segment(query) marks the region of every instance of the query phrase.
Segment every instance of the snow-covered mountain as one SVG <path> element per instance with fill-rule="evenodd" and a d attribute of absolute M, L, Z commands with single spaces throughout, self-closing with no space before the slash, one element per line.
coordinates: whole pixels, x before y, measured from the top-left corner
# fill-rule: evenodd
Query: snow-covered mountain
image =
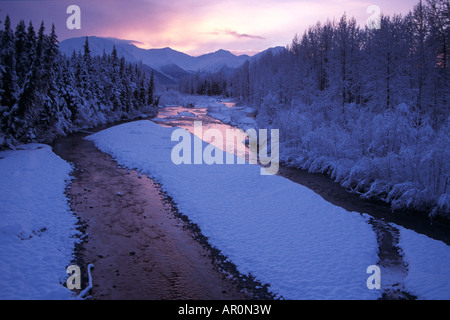
<path fill-rule="evenodd" d="M 257 55 L 252 56 L 251 59 L 254 60 L 258 59 L 264 55 L 270 52 L 271 54 L 275 56 L 278 55 L 287 50 L 285 47 L 281 46 L 275 46 L 277 47 L 272 47 L 265 50 L 256 54 Z"/>
<path fill-rule="evenodd" d="M 89 47 L 93 55 L 102 55 L 103 52 L 110 53 L 115 45 L 119 57 L 123 57 L 130 62 L 140 62 L 174 80 L 178 79 L 179 77 L 193 72 L 202 71 L 209 72 L 219 70 L 224 67 L 230 68 L 234 68 L 238 67 L 251 57 L 246 55 L 238 56 L 234 55 L 230 52 L 224 50 L 220 50 L 214 53 L 206 54 L 198 57 L 194 57 L 170 48 L 152 49 L 142 49 L 136 46 L 129 41 L 111 38 L 104 38 L 92 36 L 89 39 Z M 72 38 L 61 41 L 60 46 L 60 51 L 70 56 L 75 51 L 82 51 L 85 43 L 86 37 Z"/>
<path fill-rule="evenodd" d="M 143 49 L 136 46 L 131 41 L 112 38 L 106 38 L 91 36 L 89 38 L 89 47 L 93 55 L 101 55 L 105 52 L 110 54 L 115 46 L 119 57 L 123 57 L 130 62 L 140 62 L 154 70 L 156 75 L 160 82 L 167 84 L 174 84 L 182 76 L 187 75 L 193 72 L 213 72 L 218 71 L 224 68 L 232 69 L 241 66 L 244 62 L 254 58 L 247 55 L 243 55 L 237 56 L 230 52 L 222 49 L 215 52 L 206 54 L 196 57 L 168 48 L 154 49 Z M 75 51 L 82 51 L 85 43 L 86 37 L 64 39 L 59 45 L 61 52 L 70 55 Z M 278 47 L 267 49 L 278 53 L 284 47 Z M 254 57 L 260 56 L 264 51 Z"/>

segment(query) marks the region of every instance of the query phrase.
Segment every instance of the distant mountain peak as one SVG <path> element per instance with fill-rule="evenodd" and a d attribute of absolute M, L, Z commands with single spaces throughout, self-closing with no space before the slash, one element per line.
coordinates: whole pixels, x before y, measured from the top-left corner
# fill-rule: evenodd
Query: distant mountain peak
<path fill-rule="evenodd" d="M 163 51 L 176 52 L 180 52 L 169 47 L 163 47 L 165 48 L 160 48 L 159 50 Z"/>
<path fill-rule="evenodd" d="M 118 55 L 125 58 L 128 62 L 139 62 L 167 76 L 165 82 L 169 77 L 175 84 L 179 77 L 192 72 L 216 72 L 224 69 L 233 69 L 239 67 L 247 61 L 254 58 L 247 55 L 236 55 L 231 52 L 224 49 L 220 49 L 214 52 L 194 57 L 182 52 L 177 51 L 169 47 L 154 49 L 143 49 L 135 45 L 138 41 L 99 37 L 95 36 L 88 36 L 92 56 L 93 55 L 101 55 L 105 52 L 110 54 L 114 45 L 116 47 Z M 72 38 L 61 41 L 60 46 L 60 51 L 70 56 L 73 51 L 82 51 L 85 43 L 86 36 L 82 37 Z M 255 55 L 260 56 L 265 52 L 270 50 L 273 54 L 277 54 L 282 50 L 286 50 L 282 47 L 274 47 Z"/>
<path fill-rule="evenodd" d="M 235 55 L 233 54 L 229 51 L 222 49 L 220 49 L 215 52 L 215 53 L 219 54 L 230 55 Z"/>

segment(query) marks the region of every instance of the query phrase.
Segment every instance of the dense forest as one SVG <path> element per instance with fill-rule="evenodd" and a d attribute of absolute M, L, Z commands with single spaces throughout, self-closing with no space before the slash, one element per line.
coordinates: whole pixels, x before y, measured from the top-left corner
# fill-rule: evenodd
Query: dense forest
<path fill-rule="evenodd" d="M 431 216 L 450 213 L 450 193 L 449 106 L 450 98 L 449 85 L 450 6 L 448 0 L 428 0 L 419 2 L 408 15 L 381 16 L 378 27 L 359 26 L 354 19 L 345 15 L 338 21 L 328 21 L 312 26 L 300 36 L 296 36 L 284 52 L 266 55 L 246 63 L 230 76 L 222 73 L 201 74 L 181 79 L 179 88 L 183 93 L 223 95 L 253 106 L 257 111 L 256 121 L 260 127 L 280 129 L 280 157 L 285 164 L 317 172 L 326 173 L 346 188 L 365 197 L 385 200 L 397 209 L 413 208 L 429 211 Z"/>
<path fill-rule="evenodd" d="M 80 129 L 138 116 L 144 113 L 151 115 L 155 113 L 158 100 L 154 93 L 153 75 L 147 76 L 138 65 L 126 62 L 124 58 L 119 58 L 115 49 L 110 53 L 105 53 L 101 56 L 91 56 L 87 37 L 83 52 L 74 52 L 71 58 L 59 53 L 57 36 L 53 25 L 50 33 L 46 35 L 44 21 L 36 33 L 31 21 L 27 27 L 22 19 L 13 31 L 9 17 L 6 16 L 0 36 L 0 147 L 7 147 L 32 141 L 50 141 L 54 138 Z"/>

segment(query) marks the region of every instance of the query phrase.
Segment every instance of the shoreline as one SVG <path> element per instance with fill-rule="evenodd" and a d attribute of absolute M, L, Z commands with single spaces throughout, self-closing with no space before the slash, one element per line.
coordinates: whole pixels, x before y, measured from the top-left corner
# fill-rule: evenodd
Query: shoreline
<path fill-rule="evenodd" d="M 450 217 L 441 214 L 431 217 L 428 211 L 413 208 L 393 209 L 391 203 L 377 197 L 365 198 L 361 197 L 359 193 L 348 190 L 338 182 L 334 181 L 329 173 L 312 172 L 281 160 L 278 175 L 299 184 L 303 185 L 312 190 L 320 195 L 326 200 L 349 211 L 355 211 L 372 215 L 375 219 L 383 219 L 387 222 L 391 222 L 416 231 L 426 235 L 433 239 L 442 241 L 450 246 Z M 217 118 L 207 108 L 206 115 L 222 123 L 237 129 L 245 130 L 245 126 L 240 123 L 225 121 L 223 119 Z M 218 99 L 217 103 L 232 102 L 238 107 L 245 107 L 237 104 L 234 99 Z M 331 190 L 324 190 L 323 186 L 325 186 Z M 364 208 L 367 212 L 362 212 L 360 208 Z M 227 107 L 230 109 L 236 108 L 234 107 Z"/>
<path fill-rule="evenodd" d="M 320 194 L 324 199 L 349 211 L 359 211 L 357 207 L 364 207 L 365 211 L 374 217 L 378 222 L 372 221 L 372 227 L 377 234 L 380 247 L 385 251 L 379 256 L 382 266 L 393 270 L 394 278 L 394 287 L 385 291 L 381 299 L 414 299 L 418 298 L 401 288 L 403 280 L 408 271 L 398 249 L 398 230 L 390 225 L 392 222 L 403 226 L 408 225 L 413 229 L 436 239 L 442 240 L 448 244 L 447 223 L 442 224 L 437 221 L 431 221 L 420 216 L 407 213 L 392 212 L 385 203 L 371 199 L 362 199 L 356 194 L 350 193 L 338 184 L 332 181 L 327 175 L 310 173 L 300 169 L 284 166 L 279 167 L 284 171 L 280 175 L 292 181 L 303 185 Z M 221 252 L 209 243 L 207 238 L 203 236 L 198 226 L 177 210 L 177 204 L 162 191 L 158 183 L 152 180 L 163 202 L 170 207 L 171 214 L 183 224 L 182 229 L 188 231 L 192 239 L 208 252 L 207 258 L 217 271 L 224 277 L 232 280 L 239 289 L 239 293 L 246 292 L 244 299 L 279 299 L 268 290 L 268 286 L 260 283 L 251 276 L 243 275 L 238 272 L 236 266 L 229 262 Z M 102 130 L 104 127 L 91 129 L 93 132 Z M 324 186 L 328 187 L 324 194 Z M 107 127 L 111 127 L 118 124 L 112 124 Z M 294 177 L 290 176 L 294 172 Z"/>
<path fill-rule="evenodd" d="M 82 238 L 74 253 L 82 271 L 82 286 L 87 283 L 87 264 L 94 263 L 91 297 L 95 300 L 109 299 L 163 300 L 193 299 L 198 300 L 232 300 L 269 299 L 269 296 L 261 294 L 261 289 L 255 289 L 260 283 L 249 281 L 249 277 L 238 274 L 234 265 L 225 262 L 226 258 L 210 245 L 197 227 L 176 211 L 173 201 L 163 194 L 158 184 L 143 174 L 119 166 L 110 156 L 99 151 L 92 142 L 83 139 L 84 132 L 56 141 L 53 147 L 54 151 L 65 160 L 75 164 L 74 177 L 67 192 L 72 210 L 79 219 Z"/>

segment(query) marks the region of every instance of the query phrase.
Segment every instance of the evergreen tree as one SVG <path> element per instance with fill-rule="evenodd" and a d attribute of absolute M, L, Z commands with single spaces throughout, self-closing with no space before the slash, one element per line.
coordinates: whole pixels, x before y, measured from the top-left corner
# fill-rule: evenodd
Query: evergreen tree
<path fill-rule="evenodd" d="M 3 70 L 1 78 L 2 78 L 2 95 L 0 100 L 0 104 L 7 107 L 11 109 L 17 100 L 18 88 L 16 70 L 15 47 L 14 38 L 14 34 L 11 28 L 11 24 L 9 16 L 6 16 L 4 24 L 4 28 L 1 39 L 0 59 Z"/>
<path fill-rule="evenodd" d="M 6 17 L 4 30 L 0 34 L 0 144 L 23 143 L 39 138 L 50 139 L 81 127 L 94 126 L 134 115 L 134 110 L 139 110 L 150 101 L 153 108 L 155 104 L 154 93 L 154 77 L 146 78 L 141 65 L 126 62 L 123 57 L 119 58 L 115 47 L 110 55 L 105 53 L 101 56 L 92 56 L 87 37 L 83 50 L 79 53 L 74 52 L 70 58 L 59 53 L 57 35 L 53 24 L 49 34 L 45 34 L 45 26 L 43 21 L 36 36 L 32 23 L 26 28 L 23 20 L 20 21 L 13 32 L 9 17 Z M 150 100 L 148 94 L 151 90 Z"/>
<path fill-rule="evenodd" d="M 17 125 L 17 122 L 24 121 L 15 117 L 14 111 L 17 101 L 18 92 L 19 90 L 17 81 L 16 68 L 15 50 L 14 35 L 12 30 L 9 16 L 6 16 L 4 24 L 4 29 L 1 35 L 0 62 L 1 80 L 2 87 L 0 89 L 1 93 L 0 102 L 0 116 L 1 120 L 0 129 L 8 135 L 13 135 L 20 134 L 20 129 Z"/>
<path fill-rule="evenodd" d="M 36 35 L 32 24 L 30 21 L 27 31 L 26 39 L 24 47 L 25 53 L 21 62 L 21 66 L 24 77 L 20 85 L 20 92 L 17 103 L 11 111 L 9 119 L 9 124 L 10 130 L 15 129 L 11 134 L 14 139 L 25 141 L 26 139 L 34 137 L 32 126 L 33 118 L 32 112 L 34 109 L 36 84 L 38 76 L 35 66 L 36 66 Z"/>
<path fill-rule="evenodd" d="M 29 67 L 28 62 L 29 59 L 27 55 L 28 54 L 27 49 L 27 33 L 25 24 L 24 20 L 20 20 L 20 21 L 16 27 L 15 36 L 15 51 L 16 67 L 16 71 L 18 84 L 20 87 L 23 83 L 27 72 Z"/>
<path fill-rule="evenodd" d="M 66 106 L 69 112 L 68 114 L 70 118 L 70 122 L 74 123 L 77 118 L 78 106 L 81 102 L 77 99 L 78 95 L 74 87 L 75 79 L 74 75 L 71 71 L 71 67 L 70 60 L 62 61 L 61 64 L 62 64 L 61 73 L 61 80 L 60 93 L 65 102 L 65 106 Z"/>
<path fill-rule="evenodd" d="M 35 53 L 36 41 L 36 34 L 32 23 L 31 20 L 27 29 L 27 35 L 26 39 L 27 43 L 25 47 L 26 47 L 27 53 L 29 57 L 34 57 Z M 31 63 L 28 64 L 31 65 Z"/>
<path fill-rule="evenodd" d="M 147 105 L 149 106 L 153 106 L 154 104 L 154 91 L 155 87 L 154 76 L 154 72 L 152 68 L 151 76 L 148 84 L 147 99 Z"/>
<path fill-rule="evenodd" d="M 59 114 L 61 106 L 57 82 L 59 77 L 57 60 L 59 51 L 58 50 L 58 42 L 54 24 L 52 27 L 50 35 L 44 38 L 43 47 L 42 66 L 43 68 L 41 73 L 43 82 L 41 97 L 42 108 L 39 115 L 40 129 L 45 132 L 54 127 L 54 124 L 58 122 Z"/>
<path fill-rule="evenodd" d="M 43 69 L 42 63 L 45 47 L 46 42 L 44 21 L 42 21 L 40 27 L 38 31 L 36 43 L 36 49 L 35 53 L 34 66 L 39 75 L 40 76 L 41 76 Z"/>
<path fill-rule="evenodd" d="M 83 57 L 85 62 L 88 67 L 90 67 L 91 61 L 91 52 L 89 46 L 89 41 L 87 35 L 85 41 Z"/>

